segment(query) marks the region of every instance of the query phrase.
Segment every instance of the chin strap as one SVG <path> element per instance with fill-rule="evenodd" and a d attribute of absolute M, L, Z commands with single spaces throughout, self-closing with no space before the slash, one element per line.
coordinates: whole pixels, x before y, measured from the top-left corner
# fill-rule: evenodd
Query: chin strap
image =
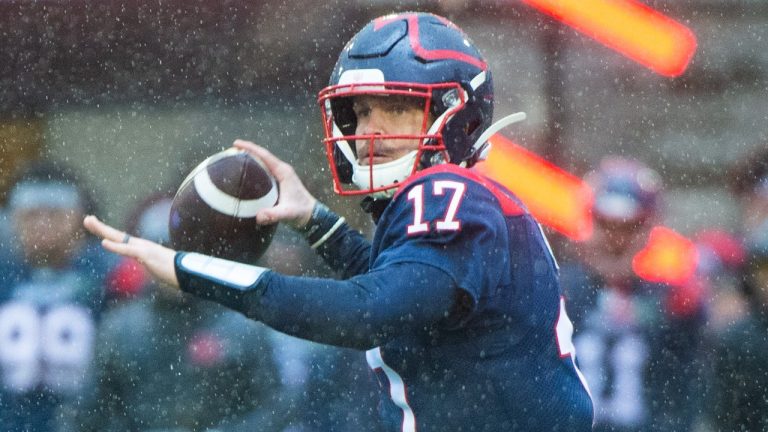
<path fill-rule="evenodd" d="M 512 124 L 525 120 L 527 117 L 526 113 L 522 112 L 519 112 L 503 117 L 486 129 L 472 146 L 473 153 L 480 151 L 480 155 L 478 157 L 477 161 L 485 160 L 491 148 L 491 145 L 488 141 L 491 137 L 502 129 Z M 467 164 L 462 162 L 462 166 Z"/>

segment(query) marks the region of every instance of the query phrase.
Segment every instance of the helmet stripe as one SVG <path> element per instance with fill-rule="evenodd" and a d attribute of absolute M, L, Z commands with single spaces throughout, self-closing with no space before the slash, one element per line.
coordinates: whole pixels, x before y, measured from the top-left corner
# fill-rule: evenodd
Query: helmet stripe
<path fill-rule="evenodd" d="M 487 70 L 487 63 L 481 59 L 459 51 L 451 50 L 431 50 L 424 48 L 421 44 L 419 33 L 419 16 L 414 13 L 404 14 L 384 17 L 374 20 L 374 30 L 377 31 L 383 27 L 399 19 L 406 19 L 408 26 L 408 34 L 411 47 L 416 55 L 426 60 L 444 60 L 448 59 L 460 61 L 474 66 L 484 71 Z"/>
<path fill-rule="evenodd" d="M 408 17 L 409 31 L 409 38 L 412 48 L 417 55 L 427 60 L 436 60 L 451 59 L 464 62 L 472 65 L 482 70 L 487 70 L 487 64 L 482 60 L 461 52 L 452 50 L 427 50 L 421 46 L 419 34 L 418 18 L 415 14 Z"/>

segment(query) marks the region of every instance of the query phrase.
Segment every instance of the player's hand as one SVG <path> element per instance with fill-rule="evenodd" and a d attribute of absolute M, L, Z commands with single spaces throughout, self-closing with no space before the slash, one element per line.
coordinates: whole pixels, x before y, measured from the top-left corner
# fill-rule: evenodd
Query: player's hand
<path fill-rule="evenodd" d="M 159 281 L 175 287 L 179 286 L 174 267 L 175 251 L 149 240 L 131 236 L 104 223 L 94 216 L 90 215 L 84 218 L 83 225 L 87 230 L 98 237 L 102 238 L 102 246 L 108 251 L 136 259 Z"/>
<path fill-rule="evenodd" d="M 278 204 L 271 208 L 260 211 L 256 216 L 258 224 L 268 224 L 278 222 L 283 222 L 295 228 L 304 227 L 309 221 L 317 199 L 312 196 L 303 184 L 291 165 L 279 159 L 266 149 L 251 142 L 243 140 L 237 140 L 233 143 L 235 147 L 249 152 L 261 160 L 278 182 L 280 192 Z"/>

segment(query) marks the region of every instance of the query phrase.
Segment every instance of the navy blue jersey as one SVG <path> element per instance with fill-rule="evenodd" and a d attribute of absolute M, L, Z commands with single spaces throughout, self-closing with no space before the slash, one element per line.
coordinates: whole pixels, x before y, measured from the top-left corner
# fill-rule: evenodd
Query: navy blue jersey
<path fill-rule="evenodd" d="M 584 431 L 592 429 L 592 402 L 575 364 L 571 336 L 573 328 L 565 312 L 559 286 L 557 265 L 538 223 L 508 191 L 473 172 L 451 165 L 429 168 L 403 185 L 382 214 L 371 245 L 345 224 L 332 233 L 318 250 L 346 280 L 283 276 L 263 268 L 247 266 L 182 252 L 176 256 L 176 272 L 182 290 L 225 304 L 280 331 L 314 341 L 364 350 L 379 383 L 382 403 L 380 407 L 385 430 L 430 432 L 441 431 Z"/>
<path fill-rule="evenodd" d="M 591 400 L 574 364 L 570 335 L 573 330 L 562 303 L 555 260 L 539 225 L 508 191 L 473 172 L 450 165 L 442 165 L 423 172 L 401 188 L 380 218 L 372 245 L 370 259 L 372 272 L 400 263 L 419 263 L 436 267 L 449 274 L 462 293 L 456 319 L 422 334 L 405 335 L 367 352 L 367 358 L 389 398 L 383 409 L 394 430 L 494 430 L 570 430 L 590 430 L 592 418 Z M 474 418 L 477 422 L 467 423 L 466 418 Z M 406 290 L 415 288 L 406 285 L 399 288 Z"/>
<path fill-rule="evenodd" d="M 7 294 L 0 298 L 0 425 L 2 430 L 54 431 L 61 412 L 90 389 L 95 338 L 102 305 L 103 292 L 102 287 L 88 270 L 74 265 L 69 268 L 31 268 L 20 263 L 0 275 L 0 290 Z"/>

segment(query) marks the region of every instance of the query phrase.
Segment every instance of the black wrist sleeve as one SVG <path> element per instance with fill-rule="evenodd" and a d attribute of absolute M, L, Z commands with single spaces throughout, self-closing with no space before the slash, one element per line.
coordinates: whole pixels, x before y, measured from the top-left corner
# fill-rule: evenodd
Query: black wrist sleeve
<path fill-rule="evenodd" d="M 310 220 L 306 226 L 296 231 L 304 235 L 310 245 L 323 259 L 343 280 L 367 272 L 370 252 L 370 243 L 358 232 L 350 227 L 343 218 L 332 211 L 326 206 L 318 201 L 314 208 Z"/>
<path fill-rule="evenodd" d="M 316 249 L 324 243 L 339 227 L 345 223 L 344 218 L 333 212 L 325 205 L 318 200 L 314 207 L 309 221 L 305 227 L 297 229 L 307 240 L 313 249 Z"/>

